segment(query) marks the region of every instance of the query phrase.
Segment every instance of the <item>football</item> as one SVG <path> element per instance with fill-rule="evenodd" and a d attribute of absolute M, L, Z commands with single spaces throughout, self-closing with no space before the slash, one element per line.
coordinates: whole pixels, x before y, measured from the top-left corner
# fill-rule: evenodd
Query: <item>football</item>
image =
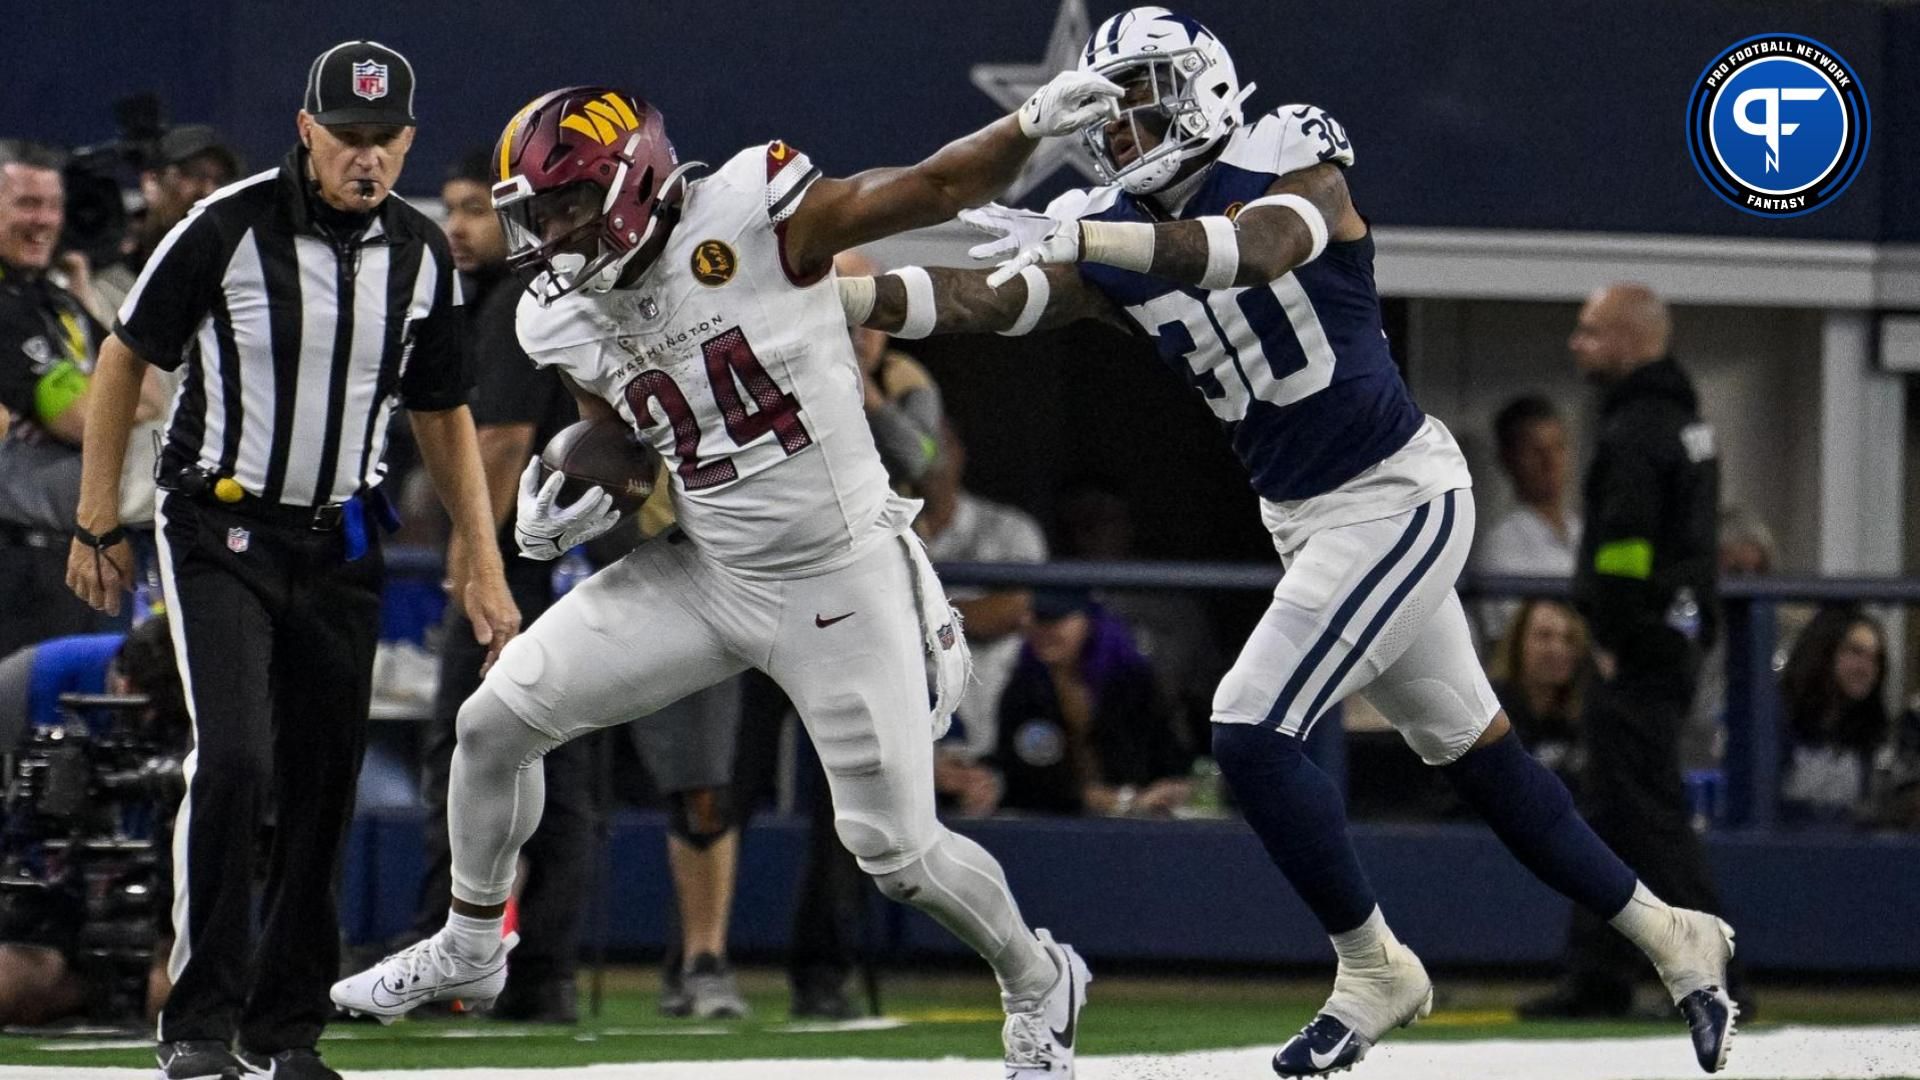
<path fill-rule="evenodd" d="M 635 513 L 652 492 L 662 460 L 657 452 L 638 437 L 624 421 L 612 419 L 578 421 L 557 433 L 541 451 L 541 464 L 568 477 L 559 494 L 558 505 L 572 504 L 592 485 L 603 488 L 613 495 L 615 507 L 623 514 Z"/>

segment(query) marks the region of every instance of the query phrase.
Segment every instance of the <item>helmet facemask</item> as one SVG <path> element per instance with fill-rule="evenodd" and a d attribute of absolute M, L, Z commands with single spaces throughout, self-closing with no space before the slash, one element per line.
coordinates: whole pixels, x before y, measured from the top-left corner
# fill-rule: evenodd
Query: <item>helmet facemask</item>
<path fill-rule="evenodd" d="M 1082 129 L 1081 135 L 1105 183 L 1116 183 L 1137 195 L 1159 190 L 1172 180 L 1185 162 L 1217 140 L 1198 98 L 1196 76 L 1209 67 L 1199 48 L 1188 48 L 1148 57 L 1130 57 L 1093 69 L 1126 89 L 1118 119 L 1095 122 Z M 1117 139 L 1121 147 L 1117 154 L 1113 146 Z"/>

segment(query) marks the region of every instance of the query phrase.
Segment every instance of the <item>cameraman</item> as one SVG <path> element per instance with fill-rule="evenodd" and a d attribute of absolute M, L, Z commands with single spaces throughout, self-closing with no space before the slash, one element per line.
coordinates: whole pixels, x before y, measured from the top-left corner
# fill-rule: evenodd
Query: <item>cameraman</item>
<path fill-rule="evenodd" d="M 85 936 L 85 898 L 65 894 L 57 904 L 7 904 L 0 908 L 0 1026 L 42 1024 L 83 1015 L 100 1022 L 151 1021 L 170 991 L 165 962 L 172 947 L 168 854 L 171 818 L 156 825 L 153 848 L 162 863 L 154 879 L 158 887 L 150 899 L 154 944 L 143 990 L 131 996 L 142 1003 L 144 1016 L 111 1015 L 112 1007 L 130 998 L 110 967 L 89 963 L 80 948 Z M 165 617 L 154 617 L 128 634 L 103 671 L 62 674 L 117 694 L 141 694 L 150 699 L 138 726 L 157 735 L 170 758 L 182 759 L 188 749 L 190 726 Z M 46 716 L 51 703 L 30 699 L 24 703 L 29 716 Z M 155 798 L 155 807 L 176 805 L 176 795 Z M 45 656 L 67 655 L 63 650 L 46 649 Z M 54 697 L 62 687 L 46 687 Z"/>
<path fill-rule="evenodd" d="M 0 657 L 45 638 L 109 628 L 116 621 L 101 617 L 65 588 L 66 563 L 79 484 L 88 381 L 105 330 L 87 311 L 81 299 L 49 278 L 64 220 L 63 157 L 57 151 L 21 140 L 0 139 L 0 408 L 10 414 L 11 429 L 0 446 L 0 597 Z"/>

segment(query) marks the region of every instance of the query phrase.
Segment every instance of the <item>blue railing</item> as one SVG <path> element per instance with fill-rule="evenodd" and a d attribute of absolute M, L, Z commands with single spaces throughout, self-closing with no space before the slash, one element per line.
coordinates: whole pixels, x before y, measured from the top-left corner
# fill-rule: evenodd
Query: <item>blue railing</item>
<path fill-rule="evenodd" d="M 1920 580 L 1870 577 L 1827 578 L 1753 577 L 1722 581 L 1727 672 L 1725 784 L 1726 804 L 1720 824 L 1764 828 L 1776 823 L 1783 709 L 1772 661 L 1777 649 L 1777 606 L 1782 603 L 1856 602 L 1866 604 L 1920 604 Z M 1150 590 L 1270 590 L 1280 578 L 1280 567 L 1265 563 L 1055 561 L 1043 564 L 966 562 L 942 563 L 937 570 L 949 585 L 1044 587 L 1050 586 Z M 1466 598 L 1568 597 L 1571 585 L 1563 579 L 1468 574 L 1459 585 Z M 431 548 L 403 547 L 388 550 L 388 568 L 397 575 L 439 577 L 442 571 L 441 552 Z M 1320 724 L 1310 750 L 1317 761 L 1344 785 L 1345 748 L 1338 724 Z"/>

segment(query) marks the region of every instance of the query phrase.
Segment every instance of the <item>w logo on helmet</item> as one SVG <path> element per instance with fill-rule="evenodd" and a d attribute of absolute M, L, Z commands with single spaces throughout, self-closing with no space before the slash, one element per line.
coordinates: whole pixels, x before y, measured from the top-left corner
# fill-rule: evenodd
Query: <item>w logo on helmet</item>
<path fill-rule="evenodd" d="M 568 115 L 561 120 L 559 126 L 585 135 L 604 145 L 611 145 L 620 135 L 637 129 L 640 125 L 639 119 L 631 107 L 617 93 L 609 92 L 598 98 L 585 102 L 578 111 Z"/>

